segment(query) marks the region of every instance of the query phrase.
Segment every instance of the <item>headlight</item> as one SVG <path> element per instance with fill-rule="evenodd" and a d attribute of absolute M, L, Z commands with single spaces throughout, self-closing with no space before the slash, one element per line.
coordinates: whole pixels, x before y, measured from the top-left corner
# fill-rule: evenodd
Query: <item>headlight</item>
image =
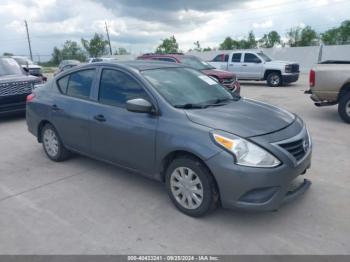
<path fill-rule="evenodd" d="M 235 158 L 236 164 L 244 166 L 253 167 L 275 167 L 281 164 L 279 160 L 271 154 L 262 148 L 240 137 L 229 134 L 225 135 L 226 134 L 220 134 L 215 131 L 212 135 L 215 142 L 220 146 L 224 148 L 233 154 Z"/>
<path fill-rule="evenodd" d="M 292 65 L 286 65 L 285 68 L 285 72 L 287 73 L 291 73 L 292 71 Z"/>

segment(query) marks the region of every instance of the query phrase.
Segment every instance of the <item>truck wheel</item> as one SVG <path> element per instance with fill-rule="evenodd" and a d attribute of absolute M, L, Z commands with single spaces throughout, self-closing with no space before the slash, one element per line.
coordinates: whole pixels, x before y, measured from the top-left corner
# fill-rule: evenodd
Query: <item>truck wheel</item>
<path fill-rule="evenodd" d="M 169 196 L 173 203 L 179 210 L 187 215 L 194 217 L 198 217 L 203 216 L 215 210 L 219 203 L 219 194 L 213 177 L 207 167 L 198 160 L 191 157 L 184 156 L 175 159 L 167 169 L 166 176 L 166 185 Z"/>
<path fill-rule="evenodd" d="M 267 85 L 271 87 L 278 87 L 282 85 L 282 75 L 281 77 L 280 73 L 276 72 L 272 72 L 268 74 L 267 79 Z"/>
<path fill-rule="evenodd" d="M 348 92 L 340 98 L 338 108 L 338 112 L 340 116 L 345 122 L 350 124 L 350 92 Z"/>

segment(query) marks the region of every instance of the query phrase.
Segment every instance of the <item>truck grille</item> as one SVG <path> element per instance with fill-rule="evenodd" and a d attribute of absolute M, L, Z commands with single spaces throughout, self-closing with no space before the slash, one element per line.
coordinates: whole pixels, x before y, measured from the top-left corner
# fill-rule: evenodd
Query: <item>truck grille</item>
<path fill-rule="evenodd" d="M 235 78 L 226 78 L 228 79 L 223 79 L 222 82 L 222 84 L 227 85 L 232 84 L 235 80 Z"/>
<path fill-rule="evenodd" d="M 291 72 L 294 73 L 299 73 L 299 64 L 292 64 L 291 67 Z"/>
<path fill-rule="evenodd" d="M 23 94 L 27 94 L 31 93 L 34 83 L 35 82 L 25 81 L 22 81 L 18 82 L 4 83 L 0 84 L 0 96 L 9 96 Z"/>
<path fill-rule="evenodd" d="M 282 144 L 279 144 L 279 146 L 294 156 L 294 158 L 298 161 L 302 159 L 306 154 L 308 151 L 310 147 L 310 144 L 308 136 L 307 135 L 302 139 Z"/>

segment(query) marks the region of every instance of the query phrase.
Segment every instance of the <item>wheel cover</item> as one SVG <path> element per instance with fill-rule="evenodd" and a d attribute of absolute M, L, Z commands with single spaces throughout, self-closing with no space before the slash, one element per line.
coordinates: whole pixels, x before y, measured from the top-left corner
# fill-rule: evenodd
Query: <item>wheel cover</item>
<path fill-rule="evenodd" d="M 278 75 L 275 75 L 271 76 L 271 83 L 274 85 L 279 85 L 280 81 L 280 77 Z"/>
<path fill-rule="evenodd" d="M 44 132 L 43 137 L 43 142 L 47 153 L 52 157 L 56 157 L 58 153 L 59 148 L 58 141 L 57 137 L 54 131 L 50 129 L 46 129 Z"/>
<path fill-rule="evenodd" d="M 178 167 L 172 172 L 170 180 L 170 185 L 172 194 L 178 203 L 183 207 L 187 209 L 196 209 L 202 204 L 203 200 L 203 186 L 201 181 L 199 177 L 192 169 L 185 167 Z"/>
<path fill-rule="evenodd" d="M 347 114 L 350 118 L 350 100 L 346 103 L 345 108 L 346 115 Z"/>

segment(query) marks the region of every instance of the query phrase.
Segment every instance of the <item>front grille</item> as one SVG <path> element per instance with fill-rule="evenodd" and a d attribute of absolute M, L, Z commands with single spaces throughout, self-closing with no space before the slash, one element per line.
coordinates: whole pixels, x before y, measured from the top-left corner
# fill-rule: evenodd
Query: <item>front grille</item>
<path fill-rule="evenodd" d="M 20 81 L 16 82 L 4 83 L 0 84 L 0 96 L 10 96 L 23 94 L 27 94 L 31 93 L 33 85 L 33 82 L 27 81 Z"/>
<path fill-rule="evenodd" d="M 291 72 L 294 73 L 299 73 L 299 64 L 292 64 L 291 67 Z"/>
<path fill-rule="evenodd" d="M 310 146 L 308 137 L 307 134 L 305 138 L 290 142 L 286 143 L 279 144 L 279 146 L 294 156 L 294 158 L 298 161 L 302 159 L 308 151 L 308 150 Z"/>

